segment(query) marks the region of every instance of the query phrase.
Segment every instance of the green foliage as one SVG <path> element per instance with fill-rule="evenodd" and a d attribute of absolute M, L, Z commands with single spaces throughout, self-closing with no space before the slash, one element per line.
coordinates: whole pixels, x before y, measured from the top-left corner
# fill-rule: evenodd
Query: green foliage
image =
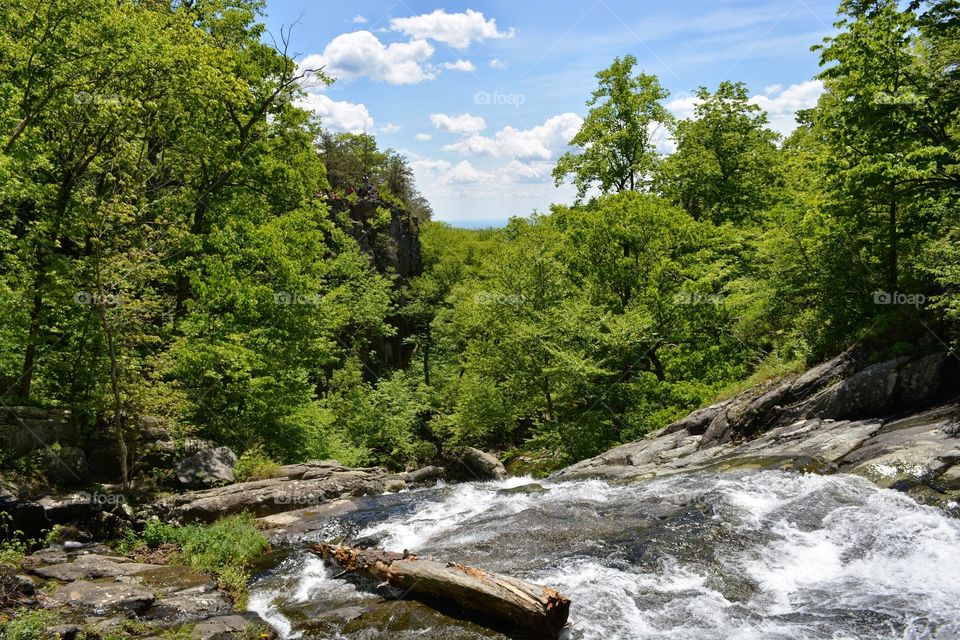
<path fill-rule="evenodd" d="M 269 543 L 257 528 L 255 518 L 247 513 L 223 518 L 210 525 L 190 525 L 178 527 L 156 520 L 148 521 L 137 542 L 153 548 L 169 543 L 175 544 L 180 549 L 175 559 L 199 571 L 215 574 L 221 587 L 231 594 L 238 606 L 243 606 L 246 596 L 246 587 L 249 577 L 248 570 L 251 564 L 269 549 Z"/>
<path fill-rule="evenodd" d="M 677 123 L 674 134 L 678 150 L 667 158 L 658 174 L 658 188 L 664 195 L 683 208 L 695 219 L 706 219 L 718 224 L 727 221 L 741 222 L 746 218 L 755 218 L 769 209 L 778 195 L 780 162 L 775 144 L 780 136 L 767 128 L 766 114 L 756 105 L 750 102 L 746 86 L 742 83 L 722 82 L 712 95 L 704 86 L 695 92 L 697 102 L 694 118 Z"/>
<path fill-rule="evenodd" d="M 16 611 L 12 620 L 6 622 L 0 630 L 6 640 L 36 640 L 46 637 L 45 629 L 57 624 L 58 620 L 56 612 L 50 610 L 35 608 L 21 608 Z"/>
<path fill-rule="evenodd" d="M 628 190 L 642 190 L 650 180 L 659 160 L 653 133 L 653 127 L 668 127 L 673 118 L 662 103 L 669 95 L 655 76 L 640 72 L 633 76 L 637 59 L 629 54 L 622 59 L 616 58 L 610 67 L 597 73 L 598 87 L 586 104 L 590 109 L 580 129 L 569 143 L 582 149 L 579 153 L 568 152 L 560 158 L 553 172 L 557 186 L 571 175 L 578 191 L 578 197 L 582 199 L 591 186 L 596 185 L 603 194 Z"/>
<path fill-rule="evenodd" d="M 277 476 L 281 466 L 267 455 L 262 444 L 257 444 L 247 450 L 240 456 L 234 469 L 234 475 L 237 481 L 259 480 L 272 478 Z"/>
<path fill-rule="evenodd" d="M 12 528 L 12 515 L 5 512 L 0 512 L 0 565 L 6 565 L 11 566 L 18 570 L 22 567 L 23 561 L 31 546 L 31 541 L 27 540 L 23 532 Z"/>
<path fill-rule="evenodd" d="M 741 82 L 697 89 L 694 117 L 675 123 L 664 106 L 667 91 L 628 54 L 599 72 L 584 123 L 553 171 L 556 182 L 573 179 L 579 202 L 493 230 L 469 231 L 434 222 L 405 159 L 366 134 L 332 134 L 297 104 L 302 79 L 292 57 L 264 42 L 259 0 L 199 3 L 22 0 L 0 6 L 0 44 L 0 382 L 20 401 L 71 408 L 85 430 L 111 429 L 121 450 L 144 415 L 156 415 L 178 432 L 192 432 L 243 451 L 238 478 L 269 476 L 276 463 L 316 458 L 399 467 L 425 463 L 451 444 L 529 450 L 553 465 L 587 456 L 655 429 L 725 392 L 833 354 L 860 340 L 876 345 L 960 343 L 960 206 L 960 24 L 954 2 L 843 1 L 837 31 L 820 46 L 825 93 L 786 140 L 780 140 Z M 370 238 L 398 224 L 406 238 L 421 237 L 424 273 L 405 281 L 383 265 Z M 151 525 L 143 535 L 150 545 L 173 540 L 203 566 L 217 565 L 224 550 L 201 545 L 202 533 Z M 876 293 L 921 295 L 927 305 L 876 304 Z M 656 128 L 671 131 L 678 149 L 667 158 L 657 152 Z M 220 566 L 221 579 L 237 588 L 243 580 L 242 564 Z M 2 463 L 29 477 L 35 462 L 1 453 Z"/>

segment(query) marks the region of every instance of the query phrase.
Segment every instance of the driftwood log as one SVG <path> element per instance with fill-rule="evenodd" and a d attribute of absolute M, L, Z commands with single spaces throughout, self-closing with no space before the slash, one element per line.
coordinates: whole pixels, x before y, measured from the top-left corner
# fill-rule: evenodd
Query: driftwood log
<path fill-rule="evenodd" d="M 330 545 L 320 542 L 309 549 L 322 557 L 326 563 L 341 569 L 340 575 L 353 574 L 375 580 L 383 586 L 388 584 L 400 590 L 406 597 L 455 605 L 473 620 L 482 624 L 489 620 L 506 630 L 512 630 L 529 637 L 556 638 L 567 622 L 570 600 L 553 589 L 456 563 L 422 559 L 412 554 Z"/>

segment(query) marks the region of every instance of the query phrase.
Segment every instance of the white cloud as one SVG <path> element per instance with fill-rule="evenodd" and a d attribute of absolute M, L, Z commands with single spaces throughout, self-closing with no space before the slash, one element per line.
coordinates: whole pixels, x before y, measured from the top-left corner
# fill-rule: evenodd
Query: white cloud
<path fill-rule="evenodd" d="M 374 129 L 374 122 L 365 105 L 343 101 L 335 101 L 323 94 L 307 94 L 297 101 L 297 106 L 304 109 L 310 110 L 320 116 L 323 127 L 333 131 L 360 133 Z"/>
<path fill-rule="evenodd" d="M 401 127 L 392 122 L 388 122 L 387 124 L 380 128 L 381 133 L 390 134 L 400 131 Z"/>
<path fill-rule="evenodd" d="M 453 63 L 445 63 L 442 65 L 444 69 L 469 72 L 473 72 L 476 68 L 474 64 L 468 60 L 459 59 Z"/>
<path fill-rule="evenodd" d="M 547 161 L 537 161 L 523 162 L 516 160 L 511 160 L 500 172 L 503 178 L 510 182 L 536 183 L 545 181 L 549 179 L 552 180 L 552 171 L 555 166 L 553 162 Z"/>
<path fill-rule="evenodd" d="M 471 115 L 467 113 L 452 116 L 440 113 L 442 114 L 431 114 L 430 120 L 438 130 L 459 134 L 476 134 L 486 128 L 486 121 L 481 117 Z"/>
<path fill-rule="evenodd" d="M 419 133 L 415 135 L 415 139 L 422 141 L 428 141 L 432 139 L 432 135 L 424 133 Z"/>
<path fill-rule="evenodd" d="M 771 115 L 777 115 L 792 114 L 799 110 L 813 107 L 824 90 L 823 83 L 818 80 L 812 80 L 798 84 L 794 84 L 782 90 L 780 85 L 774 85 L 763 90 L 766 95 L 753 96 L 750 101 L 759 106 Z"/>
<path fill-rule="evenodd" d="M 356 15 L 351 21 L 352 23 L 357 24 L 363 24 L 368 22 L 368 21 L 364 16 L 360 15 Z"/>
<path fill-rule="evenodd" d="M 781 89 L 778 84 L 775 91 L 768 91 L 771 87 L 767 87 L 764 91 L 765 95 L 753 96 L 750 101 L 759 106 L 767 112 L 771 128 L 786 136 L 790 134 L 797 126 L 795 115 L 797 111 L 814 107 L 824 90 L 823 82 L 817 80 L 812 80 Z"/>
<path fill-rule="evenodd" d="M 567 147 L 569 142 L 578 131 L 583 121 L 576 113 L 565 113 L 547 119 L 544 123 L 529 129 L 521 130 L 508 126 L 496 132 L 493 137 L 482 136 L 475 134 L 458 142 L 444 146 L 443 150 L 456 152 L 465 155 L 488 155 L 496 157 L 508 157 L 518 159 L 527 159 L 550 160 L 556 158 Z"/>
<path fill-rule="evenodd" d="M 673 113 L 677 118 L 684 119 L 689 119 L 694 116 L 696 107 L 701 101 L 694 95 L 678 97 L 672 100 L 665 105 L 667 109 Z"/>
<path fill-rule="evenodd" d="M 446 171 L 439 176 L 439 183 L 447 185 L 458 185 L 479 183 L 488 181 L 494 177 L 492 174 L 478 170 L 468 161 L 464 160 Z"/>
<path fill-rule="evenodd" d="M 505 61 L 497 58 L 492 58 L 489 62 L 489 67 L 496 69 L 506 69 L 508 65 Z"/>
<path fill-rule="evenodd" d="M 779 84 L 773 84 L 765 87 L 762 94 L 752 96 L 749 101 L 758 106 L 767 113 L 770 124 L 770 128 L 784 135 L 789 135 L 796 127 L 795 115 L 798 110 L 814 107 L 824 90 L 823 83 L 817 79 L 801 83 L 791 85 L 785 89 Z M 677 98 L 667 103 L 667 107 L 677 118 L 688 119 L 694 116 L 699 99 L 692 95 Z M 666 152 L 674 150 L 667 145 Z"/>
<path fill-rule="evenodd" d="M 410 161 L 410 165 L 414 172 L 418 174 L 437 173 L 445 171 L 450 169 L 452 165 L 447 160 L 420 159 Z"/>
<path fill-rule="evenodd" d="M 328 44 L 322 53 L 309 55 L 299 64 L 301 68 L 324 68 L 325 73 L 335 78 L 345 79 L 367 77 L 392 84 L 411 84 L 435 78 L 435 73 L 426 63 L 434 53 L 434 48 L 423 39 L 416 39 L 409 42 L 397 42 L 385 45 L 371 32 L 363 30 L 339 35 Z"/>
<path fill-rule="evenodd" d="M 494 19 L 486 20 L 482 12 L 467 9 L 465 13 L 448 13 L 441 8 L 429 14 L 391 20 L 391 28 L 415 39 L 430 39 L 447 44 L 455 48 L 462 49 L 467 47 L 473 42 L 479 42 L 487 39 L 512 38 L 515 32 L 513 28 L 504 33 L 498 30 Z"/>

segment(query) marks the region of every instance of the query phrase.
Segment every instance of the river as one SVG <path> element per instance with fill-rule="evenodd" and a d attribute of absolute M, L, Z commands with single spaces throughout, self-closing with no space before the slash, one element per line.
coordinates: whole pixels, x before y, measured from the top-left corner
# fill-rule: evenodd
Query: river
<path fill-rule="evenodd" d="M 520 477 L 501 482 L 461 484 L 385 495 L 366 501 L 361 509 L 329 520 L 319 532 L 293 544 L 285 559 L 253 581 L 249 608 L 260 613 L 288 638 L 503 638 L 497 633 L 444 617 L 417 603 L 386 603 L 359 585 L 333 577 L 318 559 L 303 550 L 307 542 L 341 537 L 367 545 L 463 562 L 557 588 L 572 599 L 569 638 L 588 640 L 649 639 L 883 639 L 960 638 L 960 521 L 895 491 L 881 489 L 856 476 L 824 476 L 775 471 L 748 471 L 732 473 L 699 473 L 621 484 L 592 480 L 554 482 Z M 353 621 L 360 607 L 371 607 L 371 612 Z"/>

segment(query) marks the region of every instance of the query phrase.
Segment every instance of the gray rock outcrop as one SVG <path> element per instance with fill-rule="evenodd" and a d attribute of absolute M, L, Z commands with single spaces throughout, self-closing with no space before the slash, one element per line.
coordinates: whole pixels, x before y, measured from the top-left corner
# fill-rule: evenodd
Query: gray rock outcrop
<path fill-rule="evenodd" d="M 640 441 L 631 442 L 556 472 L 556 478 L 645 478 L 695 470 L 723 470 L 741 468 L 794 469 L 824 473 L 847 472 L 866 476 L 882 486 L 904 490 L 919 500 L 960 512 L 960 360 L 939 353 L 913 358 L 902 357 L 869 365 L 856 353 L 846 353 L 802 374 L 758 385 L 737 396 L 696 411 Z"/>
<path fill-rule="evenodd" d="M 179 462 L 174 469 L 175 476 L 182 485 L 190 488 L 211 487 L 232 483 L 234 479 L 233 470 L 237 463 L 238 459 L 235 453 L 228 447 L 217 447 L 215 448 L 202 450 Z"/>

